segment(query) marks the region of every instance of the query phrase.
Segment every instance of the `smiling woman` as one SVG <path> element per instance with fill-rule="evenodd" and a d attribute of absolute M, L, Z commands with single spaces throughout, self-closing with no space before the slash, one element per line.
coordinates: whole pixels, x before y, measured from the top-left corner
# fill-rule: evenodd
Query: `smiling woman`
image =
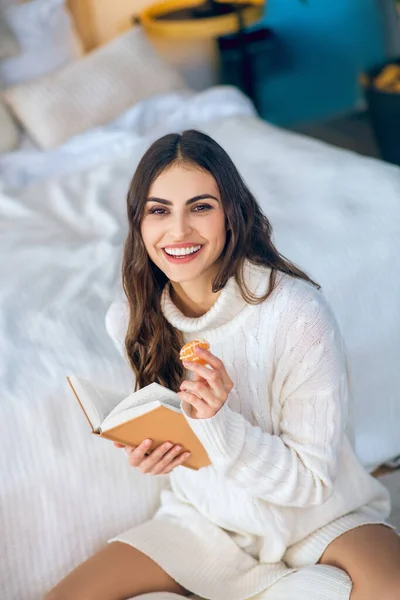
<path fill-rule="evenodd" d="M 177 297 L 190 296 L 190 288 L 197 290 L 197 301 L 201 303 L 205 312 L 215 301 L 208 284 L 218 270 L 218 261 L 226 243 L 225 217 L 217 184 L 211 174 L 196 167 L 177 163 L 172 165 L 160 175 L 151 186 L 141 227 L 142 238 L 150 258 L 168 278 Z"/>
<path fill-rule="evenodd" d="M 149 453 L 149 439 L 127 450 L 130 465 L 147 474 L 170 474 L 170 487 L 163 491 L 155 517 L 109 540 L 109 546 L 72 572 L 48 600 L 67 598 L 126 599 L 153 592 L 193 593 L 211 600 L 277 600 L 394 600 L 400 598 L 400 539 L 385 521 L 389 512 L 388 492 L 361 467 L 345 434 L 349 399 L 345 350 L 339 328 L 325 299 L 305 273 L 279 254 L 272 242 L 271 225 L 224 149 L 207 136 L 194 130 L 162 137 L 146 151 L 132 179 L 127 200 L 129 228 L 123 259 L 123 283 L 129 308 L 125 348 L 139 388 L 154 381 L 176 390 L 184 417 L 210 457 L 210 465 L 194 472 L 184 467 L 187 457 L 165 426 L 165 441 Z M 180 349 L 193 339 L 206 340 L 211 349 L 197 348 L 198 361 L 180 361 Z"/>
<path fill-rule="evenodd" d="M 196 131 L 187 131 L 182 134 L 169 134 L 156 141 L 143 156 L 132 180 L 128 195 L 128 218 L 130 229 L 126 243 L 123 264 L 123 282 L 126 296 L 131 308 L 126 343 L 127 356 L 136 375 L 137 386 L 141 387 L 154 381 L 178 391 L 183 377 L 183 369 L 179 359 L 179 352 L 183 342 L 182 334 L 164 319 L 161 308 L 162 296 L 167 284 L 172 300 L 188 317 L 199 317 L 207 312 L 217 300 L 228 279 L 235 273 L 243 286 L 243 292 L 250 302 L 259 302 L 246 287 L 243 274 L 244 262 L 250 258 L 256 264 L 274 267 L 266 296 L 273 290 L 276 269 L 310 281 L 302 271 L 279 254 L 271 241 L 271 226 L 228 155 L 217 143 L 208 136 Z M 182 248 L 199 248 L 196 253 L 181 258 L 176 256 Z M 154 310 L 149 312 L 149 306 L 154 306 Z"/>

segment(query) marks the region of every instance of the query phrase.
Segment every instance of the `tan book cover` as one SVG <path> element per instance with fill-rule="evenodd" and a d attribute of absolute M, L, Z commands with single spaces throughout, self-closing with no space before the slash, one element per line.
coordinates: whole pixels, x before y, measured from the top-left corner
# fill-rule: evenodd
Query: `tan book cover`
<path fill-rule="evenodd" d="M 166 441 L 182 445 L 183 451 L 190 451 L 191 455 L 183 466 L 196 470 L 211 464 L 207 453 L 200 441 L 192 430 L 181 410 L 179 398 L 174 392 L 157 384 L 152 384 L 126 397 L 117 393 L 97 387 L 87 380 L 71 375 L 67 380 L 95 435 L 130 446 L 138 446 L 145 438 L 153 441 L 150 451 Z"/>

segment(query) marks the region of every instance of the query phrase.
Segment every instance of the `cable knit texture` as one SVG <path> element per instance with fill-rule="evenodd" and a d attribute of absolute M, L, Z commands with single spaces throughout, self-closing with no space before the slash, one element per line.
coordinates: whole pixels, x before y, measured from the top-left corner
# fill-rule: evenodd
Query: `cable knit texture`
<path fill-rule="evenodd" d="M 334 567 L 323 565 L 312 565 L 283 578 L 277 583 L 269 589 L 255 596 L 250 600 L 348 600 L 352 586 L 351 580 L 347 574 L 339 569 Z M 171 593 L 153 593 L 141 595 L 134 600 L 183 600 L 182 596 Z M 202 600 L 197 596 L 189 595 L 189 600 Z"/>
<path fill-rule="evenodd" d="M 184 334 L 185 342 L 200 336 L 210 342 L 212 352 L 222 360 L 234 384 L 227 402 L 213 418 L 199 420 L 186 413 L 187 421 L 208 452 L 213 465 L 196 472 L 179 466 L 170 476 L 170 489 L 163 492 L 161 506 L 154 519 L 115 538 L 133 545 L 150 556 L 187 589 L 212 600 L 243 600 L 274 588 L 282 577 L 289 578 L 295 569 L 315 564 L 329 543 L 345 531 L 364 524 L 385 521 L 390 511 L 388 492 L 359 463 L 345 434 L 349 402 L 346 357 L 339 328 L 322 293 L 306 282 L 279 273 L 274 291 L 263 303 L 252 305 L 246 303 L 234 278 L 229 280 L 212 308 L 200 318 L 187 318 L 172 302 L 167 284 L 162 297 L 162 310 L 169 322 Z M 259 297 L 268 289 L 270 269 L 245 263 L 245 280 L 250 290 Z M 348 598 L 349 589 L 343 590 L 315 597 Z M 289 585 L 287 595 L 278 596 L 293 600 Z"/>

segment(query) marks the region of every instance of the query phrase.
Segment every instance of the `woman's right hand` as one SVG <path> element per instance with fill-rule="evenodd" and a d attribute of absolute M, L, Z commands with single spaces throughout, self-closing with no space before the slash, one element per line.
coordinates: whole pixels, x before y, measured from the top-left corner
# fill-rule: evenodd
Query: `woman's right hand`
<path fill-rule="evenodd" d="M 190 456 L 189 452 L 182 453 L 182 446 L 173 444 L 170 442 L 163 443 L 148 454 L 149 449 L 151 446 L 151 440 L 146 440 L 136 447 L 130 447 L 114 442 L 114 445 L 119 448 L 125 448 L 128 457 L 128 461 L 131 466 L 138 468 L 140 472 L 144 474 L 161 475 L 165 475 L 169 473 L 175 468 L 183 464 Z"/>

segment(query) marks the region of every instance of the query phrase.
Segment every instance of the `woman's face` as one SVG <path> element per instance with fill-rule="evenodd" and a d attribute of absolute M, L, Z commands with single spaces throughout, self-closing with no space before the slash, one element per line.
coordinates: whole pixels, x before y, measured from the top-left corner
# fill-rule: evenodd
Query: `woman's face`
<path fill-rule="evenodd" d="M 193 166 L 176 164 L 171 166 L 156 179 L 150 188 L 141 225 L 141 232 L 143 241 L 150 258 L 164 273 L 170 281 L 177 283 L 189 282 L 208 275 L 213 278 L 216 263 L 224 249 L 226 237 L 225 217 L 218 187 L 212 175 Z"/>

